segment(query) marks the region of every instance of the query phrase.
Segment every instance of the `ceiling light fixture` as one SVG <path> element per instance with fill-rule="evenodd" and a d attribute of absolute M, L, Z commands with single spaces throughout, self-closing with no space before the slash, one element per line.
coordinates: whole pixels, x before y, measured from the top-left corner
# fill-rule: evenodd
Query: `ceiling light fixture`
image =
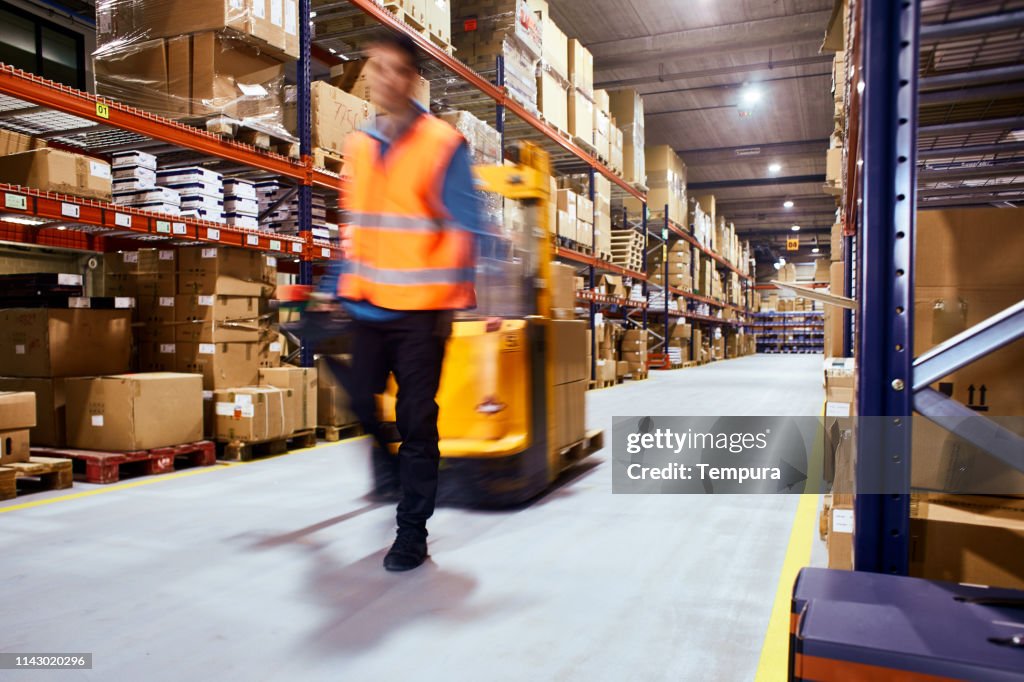
<path fill-rule="evenodd" d="M 798 225 L 793 225 L 791 229 L 792 229 L 792 231 L 796 232 L 800 231 L 801 227 Z"/>
<path fill-rule="evenodd" d="M 815 246 L 812 250 L 812 253 L 816 254 L 820 252 L 820 248 L 816 247 Z"/>
<path fill-rule="evenodd" d="M 794 204 L 795 203 L 791 200 L 786 200 L 783 205 L 785 209 L 786 208 L 789 209 L 789 208 L 793 208 Z"/>
<path fill-rule="evenodd" d="M 746 83 L 741 92 L 741 100 L 743 104 L 748 107 L 753 107 L 761 101 L 763 94 L 760 88 L 755 84 Z"/>
<path fill-rule="evenodd" d="M 781 171 L 781 164 L 780 164 L 776 162 L 769 165 L 768 170 L 772 173 L 777 173 Z"/>

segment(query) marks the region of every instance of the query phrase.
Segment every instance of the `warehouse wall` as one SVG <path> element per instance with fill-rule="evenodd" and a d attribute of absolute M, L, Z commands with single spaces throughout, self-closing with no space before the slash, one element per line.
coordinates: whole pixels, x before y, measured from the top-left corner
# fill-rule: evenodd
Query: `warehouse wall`
<path fill-rule="evenodd" d="M 3 0 L 7 4 L 45 19 L 51 22 L 72 30 L 84 36 L 84 56 L 86 91 L 94 92 L 91 54 L 96 50 L 95 26 L 91 24 L 85 24 L 80 20 L 69 16 L 55 7 L 51 7 L 45 2 L 34 2 L 27 0 Z"/>

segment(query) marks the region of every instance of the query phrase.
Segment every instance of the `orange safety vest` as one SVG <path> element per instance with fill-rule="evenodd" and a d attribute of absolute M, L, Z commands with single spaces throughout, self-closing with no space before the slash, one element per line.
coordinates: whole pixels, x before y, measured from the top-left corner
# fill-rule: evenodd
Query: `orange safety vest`
<path fill-rule="evenodd" d="M 474 240 L 472 234 L 454 223 L 442 204 L 442 185 L 452 157 L 464 137 L 440 119 L 424 114 L 419 116 L 408 131 L 381 157 L 378 140 L 361 131 L 349 136 L 345 154 L 350 170 L 343 201 L 346 214 L 348 246 L 343 271 L 339 278 L 338 293 L 343 299 L 367 301 L 380 307 L 395 310 L 456 310 L 474 307 L 476 303 L 474 284 Z"/>

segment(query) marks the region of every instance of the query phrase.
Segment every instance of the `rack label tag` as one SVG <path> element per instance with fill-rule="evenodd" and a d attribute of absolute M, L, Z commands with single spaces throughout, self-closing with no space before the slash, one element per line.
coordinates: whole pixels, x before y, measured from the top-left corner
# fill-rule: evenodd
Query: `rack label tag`
<path fill-rule="evenodd" d="M 252 234 L 246 236 L 246 241 L 247 245 L 255 246 L 259 246 L 259 237 L 256 235 L 250 235 Z"/>
<path fill-rule="evenodd" d="M 156 233 L 171 233 L 171 225 L 169 221 L 157 220 L 156 223 Z"/>
<path fill-rule="evenodd" d="M 292 251 L 296 253 L 301 253 L 303 249 L 303 244 L 299 242 L 293 242 L 292 245 Z"/>
<path fill-rule="evenodd" d="M 270 240 L 269 248 L 272 250 L 279 251 L 281 250 L 281 242 L 278 240 Z"/>
<path fill-rule="evenodd" d="M 172 234 L 187 234 L 187 226 L 183 223 L 176 222 L 172 224 Z"/>
<path fill-rule="evenodd" d="M 77 204 L 62 202 L 61 207 L 61 215 L 67 217 L 76 218 L 80 218 L 80 208 Z"/>
<path fill-rule="evenodd" d="M 175 353 L 175 344 L 160 344 L 160 354 L 171 354 Z"/>
<path fill-rule="evenodd" d="M 329 248 L 322 248 L 321 250 L 322 256 L 326 258 L 330 258 L 331 256 L 331 252 Z"/>
<path fill-rule="evenodd" d="M 220 240 L 220 230 L 216 228 L 207 228 L 207 238 L 213 240 Z"/>
<path fill-rule="evenodd" d="M 5 208 L 20 210 L 27 210 L 27 197 L 22 195 L 7 193 L 5 195 Z"/>
<path fill-rule="evenodd" d="M 106 119 L 110 119 L 110 113 L 109 106 L 101 102 L 96 102 L 96 115 L 101 118 Z"/>
<path fill-rule="evenodd" d="M 132 226 L 132 216 L 128 214 L 115 213 L 115 223 L 117 226 L 129 228 Z"/>
<path fill-rule="evenodd" d="M 134 251 L 127 251 L 123 253 L 123 263 L 138 263 L 138 252 Z"/>
<path fill-rule="evenodd" d="M 200 256 L 204 259 L 213 258 L 217 257 L 217 248 L 203 248 Z"/>

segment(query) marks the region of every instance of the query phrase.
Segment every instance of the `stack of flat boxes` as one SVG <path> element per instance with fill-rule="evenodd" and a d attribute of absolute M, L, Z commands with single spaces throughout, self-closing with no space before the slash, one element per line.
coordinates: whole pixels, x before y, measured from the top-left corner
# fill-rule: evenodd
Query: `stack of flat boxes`
<path fill-rule="evenodd" d="M 537 75 L 538 106 L 540 111 L 548 122 L 560 130 L 567 130 L 570 134 L 574 134 L 569 113 L 573 91 L 569 83 L 568 44 L 567 37 L 549 16 L 543 16 L 541 20 L 542 30 L 542 57 Z"/>
<path fill-rule="evenodd" d="M 568 113 L 570 134 L 589 143 L 594 139 L 594 112 L 595 108 L 593 80 L 593 56 L 577 39 L 570 39 L 568 47 L 569 80 L 570 84 Z"/>
<path fill-rule="evenodd" d="M 223 178 L 221 174 L 198 166 L 181 168 L 160 170 L 157 173 L 157 181 L 160 186 L 176 190 L 181 198 L 181 215 L 219 223 L 225 223 Z"/>
<path fill-rule="evenodd" d="M 621 343 L 621 359 L 628 363 L 630 373 L 634 379 L 645 378 L 647 373 L 648 345 L 648 335 L 646 329 L 631 329 L 624 332 Z"/>
<path fill-rule="evenodd" d="M 594 90 L 593 120 L 592 124 L 593 132 L 593 144 L 599 158 L 604 159 L 613 170 L 617 169 L 611 165 L 611 115 L 609 111 L 610 105 L 608 92 L 602 89 Z"/>
<path fill-rule="evenodd" d="M 130 206 L 140 209 L 172 215 L 179 215 L 181 202 L 179 193 L 172 189 L 157 186 L 157 160 L 155 156 L 138 151 L 128 151 L 114 154 L 112 158 L 113 198 L 115 204 Z"/>
<path fill-rule="evenodd" d="M 227 224 L 248 229 L 259 229 L 259 205 L 257 197 L 255 183 L 239 179 L 228 178 L 223 181 L 224 199 L 224 215 Z"/>
<path fill-rule="evenodd" d="M 556 229 L 558 236 L 574 242 L 579 242 L 578 235 L 578 194 L 570 189 L 558 189 L 556 196 L 557 218 Z"/>
<path fill-rule="evenodd" d="M 552 382 L 554 386 L 554 403 L 553 407 L 554 421 L 551 431 L 555 448 L 567 446 L 582 439 L 585 434 L 585 393 L 589 377 L 590 366 L 584 362 L 588 355 L 584 352 L 584 346 L 589 347 L 586 322 L 573 320 L 552 320 L 550 328 L 552 348 L 554 357 Z M 614 381 L 614 365 L 612 369 Z"/>
<path fill-rule="evenodd" d="M 693 291 L 693 282 L 691 272 L 691 250 L 688 244 L 682 241 L 678 241 L 667 248 L 667 255 L 668 285 L 689 293 Z M 648 255 L 648 277 L 650 281 L 659 286 L 665 286 L 665 276 L 666 260 L 662 250 L 656 250 Z"/>
<path fill-rule="evenodd" d="M 644 106 L 640 96 L 635 90 L 628 89 L 609 92 L 611 112 L 623 134 L 622 148 L 623 152 L 622 176 L 627 182 L 637 185 L 646 185 Z"/>

